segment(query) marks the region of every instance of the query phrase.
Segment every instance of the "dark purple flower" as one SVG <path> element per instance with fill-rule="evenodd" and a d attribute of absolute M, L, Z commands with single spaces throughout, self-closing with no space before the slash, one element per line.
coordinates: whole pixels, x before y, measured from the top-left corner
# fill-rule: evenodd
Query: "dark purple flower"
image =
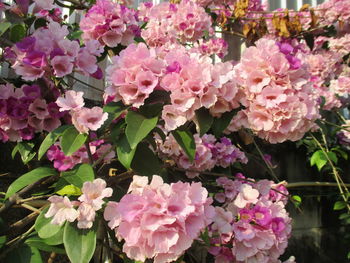
<path fill-rule="evenodd" d="M 32 86 L 27 85 L 23 87 L 23 91 L 25 95 L 31 99 L 35 99 L 41 97 L 41 90 L 39 86 L 37 85 L 30 85 Z"/>
<path fill-rule="evenodd" d="M 20 41 L 21 42 L 16 43 L 16 47 L 21 51 L 23 52 L 27 52 L 33 49 L 35 44 L 36 39 L 33 37 L 27 37 Z"/>
<path fill-rule="evenodd" d="M 34 136 L 34 128 L 33 128 L 29 126 L 26 128 L 22 129 L 19 131 L 20 135 L 23 140 L 31 140 Z"/>
<path fill-rule="evenodd" d="M 100 67 L 98 67 L 95 73 L 91 74 L 91 77 L 93 77 L 97 79 L 102 79 L 103 77 L 103 73 Z"/>
<path fill-rule="evenodd" d="M 46 57 L 45 53 L 37 51 L 30 51 L 24 59 L 23 57 L 23 63 L 29 65 L 39 68 L 46 66 Z"/>

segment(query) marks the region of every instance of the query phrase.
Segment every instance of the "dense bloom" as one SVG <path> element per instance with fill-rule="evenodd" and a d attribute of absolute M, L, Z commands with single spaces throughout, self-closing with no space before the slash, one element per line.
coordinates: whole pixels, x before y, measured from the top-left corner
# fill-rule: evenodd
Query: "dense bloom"
<path fill-rule="evenodd" d="M 210 205 L 212 201 L 208 196 L 207 190 L 199 183 L 184 183 L 180 182 L 169 184 L 164 183 L 161 177 L 154 175 L 150 184 L 144 184 L 140 177 L 134 177 L 135 185 L 140 185 L 136 189 L 132 188 L 131 193 L 127 194 L 121 199 L 119 203 L 113 202 L 108 203 L 104 213 L 105 219 L 109 221 L 109 226 L 115 229 L 117 237 L 125 240 L 123 250 L 129 258 L 141 261 L 145 261 L 146 258 L 154 258 L 154 263 L 164 263 L 174 261 L 190 247 L 194 239 L 198 237 L 199 233 L 211 222 L 214 215 L 214 209 Z"/>
<path fill-rule="evenodd" d="M 220 207 L 216 207 L 216 216 L 213 223 L 209 228 L 210 232 L 213 236 L 220 236 L 212 239 L 213 247 L 208 251 L 216 257 L 216 263 L 227 262 L 279 262 L 278 257 L 283 254 L 286 247 L 291 230 L 291 220 L 285 209 L 285 205 L 288 199 L 288 193 L 283 183 L 277 184 L 267 180 L 262 180 L 256 183 L 251 179 L 247 179 L 239 173 L 234 181 L 224 177 L 217 180 L 217 183 L 224 188 L 224 196 L 223 201 L 220 197 L 220 202 L 224 201 L 224 208 Z M 292 258 L 286 262 L 294 262 Z"/>
<path fill-rule="evenodd" d="M 107 77 L 108 85 L 104 96 L 106 101 L 117 101 L 122 100 L 124 104 L 133 106 L 139 108 L 150 95 L 153 92 L 157 90 L 163 90 L 169 93 L 171 104 L 167 105 L 163 108 L 162 117 L 165 122 L 165 128 L 168 130 L 173 130 L 182 125 L 188 120 L 194 120 L 196 110 L 202 107 L 208 108 L 213 116 L 220 117 L 223 113 L 239 107 L 239 102 L 244 95 L 238 88 L 233 78 L 233 65 L 229 62 L 213 64 L 211 58 L 194 51 L 190 51 L 181 46 L 169 50 L 152 48 L 148 49 L 144 43 L 130 45 L 117 56 L 113 58 L 113 64 L 107 68 Z"/>
<path fill-rule="evenodd" d="M 156 141 L 158 145 L 158 151 L 163 159 L 170 159 L 174 161 L 178 167 L 188 170 L 186 173 L 187 176 L 192 177 L 196 176 L 203 171 L 210 170 L 216 166 L 220 166 L 225 168 L 236 162 L 247 163 L 248 160 L 243 152 L 238 149 L 228 138 L 224 137 L 217 141 L 213 135 L 206 134 L 201 137 L 197 134 L 194 135 L 196 146 L 196 155 L 194 160 L 192 163 L 186 154 L 176 141 L 174 137 L 171 134 L 166 137 L 164 143 L 159 137 Z"/>
<path fill-rule="evenodd" d="M 100 55 L 102 51 L 98 45 L 87 43 L 85 47 L 80 47 L 78 42 L 69 40 L 67 36 L 69 32 L 66 25 L 65 27 L 54 21 L 50 21 L 47 27 L 40 27 L 30 36 L 23 39 L 11 48 L 6 51 L 6 57 L 12 65 L 16 73 L 26 80 L 32 81 L 47 75 L 49 76 L 63 77 L 73 72 L 74 67 L 79 72 L 85 75 L 95 76 L 94 73 L 98 71 L 97 60 L 96 56 Z M 89 62 L 89 69 L 80 65 L 82 60 Z M 96 47 L 93 49 L 90 47 Z"/>
<path fill-rule="evenodd" d="M 163 2 L 155 6 L 149 4 L 149 3 L 141 5 L 140 10 L 140 14 L 139 16 L 143 21 L 148 22 L 146 28 L 141 31 L 141 35 L 146 41 L 148 45 L 153 47 L 160 46 L 170 43 L 176 43 L 178 40 L 183 43 L 188 42 L 193 42 L 204 36 L 205 32 L 211 32 L 211 18 L 205 11 L 205 9 L 193 2 L 194 1 L 184 0 L 178 4 L 174 4 L 166 2 Z"/>
<path fill-rule="evenodd" d="M 110 0 L 97 0 L 96 4 L 92 6 L 81 21 L 80 23 L 80 27 L 83 32 L 82 36 L 84 41 L 97 40 L 103 45 L 110 47 L 115 47 L 119 44 L 126 46 L 132 43 L 134 36 L 139 34 L 139 29 L 134 11 L 122 5 L 115 3 Z"/>
<path fill-rule="evenodd" d="M 57 128 L 61 125 L 61 119 L 66 114 L 58 112 L 58 107 L 56 103 L 52 101 L 44 99 L 41 94 L 41 88 L 37 85 L 24 85 L 20 88 L 16 88 L 10 84 L 0 85 L 0 138 L 3 142 L 10 141 L 32 140 L 36 132 L 46 131 L 50 132 Z M 55 87 L 50 90 L 54 91 Z"/>
<path fill-rule="evenodd" d="M 71 155 L 66 157 L 60 147 L 59 141 L 49 148 L 47 152 L 47 158 L 54 163 L 54 167 L 59 171 L 64 171 L 69 170 L 73 168 L 78 164 L 85 163 L 90 163 L 89 158 L 86 147 L 87 146 L 83 146 Z M 98 159 L 102 156 L 104 156 L 103 163 L 109 163 L 111 159 L 115 158 L 115 153 L 112 149 L 112 144 L 106 143 L 102 140 L 96 140 L 98 141 L 93 141 L 89 143 L 91 153 L 94 160 Z M 105 154 L 109 152 L 109 154 Z"/>
<path fill-rule="evenodd" d="M 249 47 L 243 54 L 241 61 L 235 68 L 235 78 L 237 82 L 243 89 L 246 96 L 246 100 L 244 104 L 245 108 L 238 116 L 246 121 L 240 121 L 241 124 L 246 124 L 246 127 L 251 129 L 260 137 L 265 139 L 271 143 L 279 143 L 288 140 L 296 141 L 302 138 L 306 132 L 315 127 L 314 121 L 319 117 L 319 105 L 317 101 L 317 95 L 309 82 L 310 76 L 298 53 L 294 55 L 288 51 L 287 45 L 277 45 L 275 41 L 263 38 L 256 42 L 256 46 Z M 234 118 L 228 128 L 229 132 L 237 130 L 236 119 Z"/>
<path fill-rule="evenodd" d="M 67 91 L 66 92 L 64 97 L 59 97 L 56 101 L 57 105 L 60 107 L 59 111 L 70 111 L 71 119 L 73 124 L 77 130 L 81 133 L 87 133 L 91 130 L 92 131 L 97 131 L 101 127 L 108 117 L 108 113 L 104 112 L 102 108 L 96 106 L 92 108 L 88 108 L 84 107 L 83 92 Z"/>

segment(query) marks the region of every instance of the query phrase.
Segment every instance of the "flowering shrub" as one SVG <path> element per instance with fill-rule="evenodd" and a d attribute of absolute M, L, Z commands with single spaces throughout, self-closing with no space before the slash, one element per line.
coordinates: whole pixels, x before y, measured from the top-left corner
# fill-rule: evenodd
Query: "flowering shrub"
<path fill-rule="evenodd" d="M 158 3 L 142 2 L 136 8 L 132 1 L 92 0 L 35 0 L 29 1 L 0 2 L 0 9 L 5 15 L 0 24 L 1 70 L 14 69 L 8 76 L 0 76 L 0 138 L 3 155 L 0 159 L 10 163 L 9 149 L 18 171 L 4 165 L 0 178 L 7 181 L 1 184 L 0 221 L 5 227 L 0 236 L 0 262 L 18 263 L 18 257 L 34 262 L 42 262 L 40 251 L 51 252 L 48 262 L 53 262 L 56 253 L 61 255 L 59 260 L 75 263 L 102 262 L 144 262 L 167 263 L 173 262 L 260 263 L 296 262 L 286 249 L 292 233 L 292 220 L 286 207 L 301 206 L 300 187 L 325 186 L 339 188 L 339 196 L 332 192 L 335 210 L 347 210 L 339 217 L 349 225 L 349 191 L 345 174 L 350 145 L 349 95 L 350 91 L 350 27 L 349 23 L 350 5 L 348 0 L 331 0 L 312 8 L 305 4 L 299 11 L 284 9 L 270 11 L 261 0 L 184 0 Z M 291 172 L 285 161 L 297 149 L 310 162 L 302 165 L 323 174 L 318 181 L 334 178 L 334 182 L 303 182 L 289 183 L 278 180 Z M 242 48 L 229 46 L 231 36 L 242 39 L 247 47 L 238 61 L 230 60 L 233 50 Z M 69 23 L 72 12 L 82 17 L 79 23 Z M 101 80 L 87 83 L 83 76 Z M 30 214 L 12 211 L 30 210 Z"/>

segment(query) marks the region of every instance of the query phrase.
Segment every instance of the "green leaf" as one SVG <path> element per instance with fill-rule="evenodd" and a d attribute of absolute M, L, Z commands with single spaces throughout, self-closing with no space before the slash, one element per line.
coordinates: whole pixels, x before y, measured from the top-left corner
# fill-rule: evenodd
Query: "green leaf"
<path fill-rule="evenodd" d="M 71 155 L 82 147 L 85 142 L 87 138 L 87 134 L 82 134 L 77 131 L 74 127 L 69 127 L 64 131 L 62 135 L 61 146 L 62 150 L 66 156 L 70 156 Z"/>
<path fill-rule="evenodd" d="M 61 126 L 56 129 L 48 134 L 43 141 L 39 149 L 38 154 L 38 160 L 40 160 L 47 151 L 57 140 L 62 134 L 64 131 L 73 126 L 65 125 L 63 126 Z"/>
<path fill-rule="evenodd" d="M 203 136 L 210 128 L 213 123 L 214 119 L 210 114 L 208 109 L 202 107 L 195 112 L 198 123 L 200 136 Z"/>
<path fill-rule="evenodd" d="M 18 146 L 18 150 L 21 156 L 21 158 L 24 164 L 26 164 L 34 158 L 36 154 L 36 152 L 33 152 L 33 149 L 35 145 L 33 142 L 20 142 L 16 145 Z"/>
<path fill-rule="evenodd" d="M 208 230 L 206 227 L 205 232 L 202 232 L 200 236 L 200 237 L 204 242 L 206 245 L 206 246 L 210 247 L 211 246 L 210 241 L 209 232 L 208 234 Z"/>
<path fill-rule="evenodd" d="M 65 254 L 65 250 L 62 248 L 51 246 L 45 243 L 44 240 L 37 236 L 33 236 L 33 237 L 28 238 L 25 242 L 28 246 L 36 248 L 40 250 L 50 252 L 54 252 L 60 254 Z"/>
<path fill-rule="evenodd" d="M 136 148 L 132 149 L 131 148 L 127 139 L 125 135 L 118 141 L 117 146 L 117 153 L 118 159 L 122 164 L 125 168 L 130 169 L 130 166 L 135 154 Z"/>
<path fill-rule="evenodd" d="M 347 204 L 346 202 L 342 201 L 339 201 L 335 202 L 335 203 L 333 207 L 334 210 L 341 210 L 345 208 L 346 208 Z"/>
<path fill-rule="evenodd" d="M 212 129 L 215 136 L 215 137 L 219 138 L 224 130 L 225 130 L 230 123 L 232 119 L 236 112 L 236 110 L 232 110 L 234 111 L 224 113 L 220 118 L 215 118 L 212 125 Z"/>
<path fill-rule="evenodd" d="M 47 26 L 47 22 L 46 19 L 42 18 L 38 18 L 34 23 L 34 28 L 37 29 L 41 27 L 45 27 Z"/>
<path fill-rule="evenodd" d="M 146 104 L 140 107 L 139 112 L 144 116 L 148 118 L 152 118 L 157 116 L 159 117 L 161 113 L 163 108 L 163 104 L 161 103 L 154 103 L 152 104 Z"/>
<path fill-rule="evenodd" d="M 39 251 L 37 248 L 31 247 L 25 244 L 24 244 L 19 247 L 9 252 L 5 258 L 3 262 L 10 263 L 41 263 L 43 262 Z"/>
<path fill-rule="evenodd" d="M 191 162 L 193 161 L 195 156 L 196 150 L 196 146 L 195 141 L 193 135 L 189 131 L 183 130 L 174 130 L 176 131 L 172 131 L 172 134 L 178 143 L 184 151 L 188 157 Z"/>
<path fill-rule="evenodd" d="M 334 161 L 334 164 L 337 164 L 338 162 L 338 157 L 337 159 L 336 153 L 332 152 L 327 152 L 327 154 L 329 158 L 333 163 Z"/>
<path fill-rule="evenodd" d="M 166 136 L 163 130 L 158 127 L 156 127 L 152 130 L 157 133 L 158 133 L 158 134 L 161 138 L 163 142 L 166 140 Z"/>
<path fill-rule="evenodd" d="M 16 155 L 19 150 L 19 147 L 17 143 L 16 145 L 13 149 L 11 155 L 12 159 L 14 159 Z"/>
<path fill-rule="evenodd" d="M 45 167 L 39 167 L 23 175 L 14 181 L 9 187 L 6 193 L 5 199 L 9 198 L 11 196 L 26 186 L 35 182 L 36 182 L 41 179 L 52 175 L 56 175 L 56 170 L 51 168 Z"/>
<path fill-rule="evenodd" d="M 55 236 L 63 227 L 64 226 L 54 225 L 56 224 L 51 224 L 52 217 L 48 218 L 45 217 L 46 212 L 47 214 L 48 208 L 48 207 L 44 209 L 37 218 L 35 222 L 35 229 L 37 232 L 40 238 L 46 239 Z"/>
<path fill-rule="evenodd" d="M 319 171 L 321 171 L 321 170 L 327 162 L 327 158 L 324 154 L 322 150 L 319 150 L 312 154 L 310 161 L 310 165 L 312 166 L 316 165 Z"/>
<path fill-rule="evenodd" d="M 68 183 L 80 188 L 83 186 L 84 182 L 91 181 L 93 181 L 95 177 L 93 168 L 88 164 L 82 164 L 77 167 L 71 171 L 63 172 L 61 178 L 68 182 Z"/>
<path fill-rule="evenodd" d="M 140 143 L 136 149 L 136 151 L 135 156 L 131 164 L 132 169 L 138 173 L 138 174 L 146 176 L 151 176 L 155 174 L 159 174 L 161 170 L 160 162 L 159 161 L 152 150 L 150 149 L 146 143 Z"/>
<path fill-rule="evenodd" d="M 15 43 L 18 42 L 23 39 L 26 35 L 26 29 L 24 25 L 20 24 L 16 24 L 12 26 L 10 30 L 10 40 Z"/>
<path fill-rule="evenodd" d="M 94 228 L 88 229 L 79 229 L 72 223 L 67 222 L 65 226 L 63 239 L 66 252 L 68 257 L 72 263 L 88 263 L 92 257 L 94 253 L 96 245 L 96 232 Z"/>
<path fill-rule="evenodd" d="M 292 198 L 293 202 L 294 200 L 294 205 L 297 207 L 301 205 L 302 201 L 301 197 L 297 195 L 293 195 Z"/>
<path fill-rule="evenodd" d="M 80 189 L 80 188 L 77 187 L 73 185 L 67 185 L 63 187 L 63 188 L 56 192 L 58 194 L 62 196 L 67 195 L 80 196 L 82 193 Z"/>
<path fill-rule="evenodd" d="M 108 114 L 108 118 L 105 122 L 101 128 L 102 131 L 105 127 L 107 127 L 111 124 L 113 120 L 117 119 L 127 108 L 126 106 L 121 103 L 123 102 L 113 102 L 109 103 L 103 107 L 104 112 L 107 112 Z"/>
<path fill-rule="evenodd" d="M 6 236 L 0 236 L 0 248 L 2 248 L 5 244 L 7 239 Z"/>
<path fill-rule="evenodd" d="M 145 138 L 152 129 L 156 126 L 158 119 L 158 117 L 148 118 L 138 113 L 131 111 L 129 111 L 126 116 L 126 121 L 127 125 L 126 130 L 126 136 L 130 145 L 132 149 L 136 148 L 137 144 Z"/>
<path fill-rule="evenodd" d="M 339 154 L 339 156 L 346 160 L 348 160 L 348 154 L 338 146 L 331 149 L 331 150 Z"/>
<path fill-rule="evenodd" d="M 10 22 L 1 22 L 0 25 L 0 36 L 2 35 L 10 28 L 11 24 Z"/>

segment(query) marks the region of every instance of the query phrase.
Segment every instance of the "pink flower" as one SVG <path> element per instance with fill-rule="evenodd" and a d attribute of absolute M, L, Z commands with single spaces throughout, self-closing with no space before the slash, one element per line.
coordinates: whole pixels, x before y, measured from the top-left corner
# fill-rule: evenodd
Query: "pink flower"
<path fill-rule="evenodd" d="M 108 114 L 103 112 L 103 109 L 99 107 L 96 106 L 90 109 L 88 108 L 83 108 L 78 111 L 74 112 L 72 117 L 72 121 L 77 130 L 81 133 L 86 133 L 90 130 L 95 131 L 99 129 L 107 119 L 108 118 Z"/>
<path fill-rule="evenodd" d="M 74 208 L 73 207 L 73 203 L 65 196 L 66 197 L 58 196 L 55 195 L 48 198 L 50 199 L 48 199 L 51 203 L 51 204 L 49 209 L 45 215 L 46 218 L 53 217 L 52 221 L 50 222 L 53 224 L 62 225 L 66 220 L 70 222 L 73 222 L 78 217 L 78 213 L 76 209 Z"/>
<path fill-rule="evenodd" d="M 47 107 L 46 101 L 41 99 L 36 99 L 31 105 L 30 103 L 29 109 L 31 112 L 35 114 L 36 118 L 41 119 L 45 119 L 49 114 Z"/>
<path fill-rule="evenodd" d="M 87 229 L 92 227 L 95 219 L 95 211 L 96 211 L 91 204 L 87 203 L 83 203 L 79 205 L 78 211 L 79 215 L 77 219 L 78 220 L 77 227 L 81 229 Z"/>
<path fill-rule="evenodd" d="M 72 73 L 73 67 L 73 63 L 71 62 L 71 58 L 68 56 L 55 56 L 51 61 L 52 66 L 54 70 L 54 74 L 58 77 L 62 77 L 71 73 Z"/>
<path fill-rule="evenodd" d="M 92 182 L 86 182 L 83 184 L 82 191 L 83 194 L 79 197 L 79 201 L 83 202 L 83 203 L 91 205 L 91 206 L 95 211 L 101 209 L 102 207 L 103 202 L 104 204 L 103 198 L 110 197 L 112 194 L 113 190 L 110 188 L 106 188 L 106 183 L 103 179 L 97 178 L 99 179 L 96 179 Z"/>
<path fill-rule="evenodd" d="M 251 186 L 247 184 L 243 184 L 240 188 L 240 191 L 237 196 L 234 202 L 235 205 L 240 208 L 244 208 L 248 203 L 252 203 L 255 204 L 258 200 L 259 192 Z"/>
<path fill-rule="evenodd" d="M 206 226 L 211 222 L 214 215 L 214 209 L 210 206 L 211 200 L 207 198 L 208 192 L 198 183 L 189 184 L 180 182 L 169 185 L 164 183 L 161 177 L 155 175 L 149 185 L 144 185 L 143 180 L 139 177 L 134 177 L 136 181 L 133 185 L 142 185 L 143 190 L 139 191 L 139 187 L 133 188 L 132 192 L 124 196 L 119 203 L 112 203 L 106 207 L 104 216 L 106 220 L 111 220 L 109 225 L 116 229 L 116 236 L 125 240 L 123 250 L 129 258 L 137 260 L 143 261 L 147 258 L 154 258 L 154 262 L 159 263 L 171 262 L 177 259 L 184 251 L 190 247 L 193 241 Z"/>
<path fill-rule="evenodd" d="M 81 109 L 84 105 L 83 92 L 78 92 L 71 90 L 65 92 L 65 97 L 59 97 L 56 101 L 57 105 L 60 107 L 59 111 L 76 110 L 77 110 Z"/>

